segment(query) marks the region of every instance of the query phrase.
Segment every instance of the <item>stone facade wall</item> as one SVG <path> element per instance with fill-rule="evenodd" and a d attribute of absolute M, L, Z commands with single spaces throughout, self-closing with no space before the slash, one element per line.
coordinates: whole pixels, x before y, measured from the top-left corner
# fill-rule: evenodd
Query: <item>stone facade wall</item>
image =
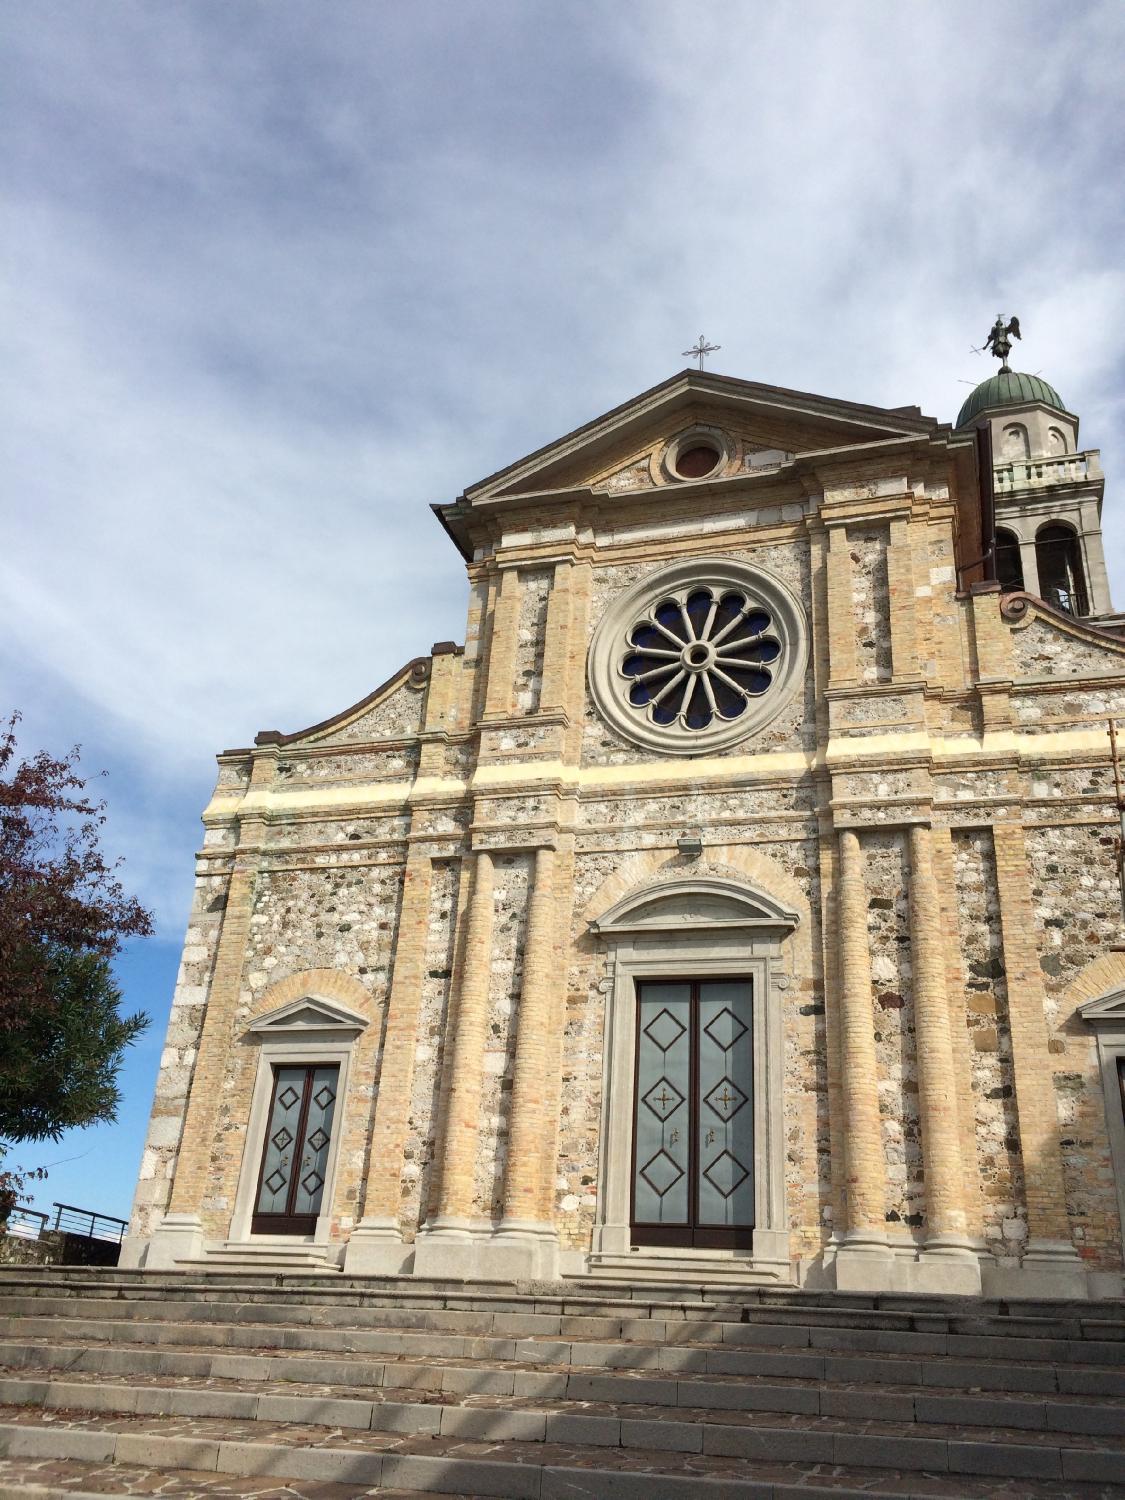
<path fill-rule="evenodd" d="M 416 745 L 400 744 L 382 751 L 353 752 L 346 754 L 286 754 L 278 763 L 277 774 L 280 781 L 298 785 L 367 784 L 371 782 L 409 780 L 416 774 L 419 760 L 419 751 Z"/>
<path fill-rule="evenodd" d="M 1107 643 L 1104 648 L 1087 642 L 1066 630 L 1054 626 L 1043 617 L 1036 617 L 1028 624 L 1012 632 L 1013 661 L 1017 675 L 1021 677 L 1075 677 L 1120 675 L 1125 667 L 1125 651 L 1117 650 Z"/>
<path fill-rule="evenodd" d="M 1041 691 L 1012 694 L 1012 708 L 1019 725 L 1041 729 L 1051 729 L 1073 725 L 1103 729 L 1110 716 L 1118 717 L 1125 714 L 1125 688 L 1113 680 L 1100 689 L 1078 688 L 1069 691 L 1045 693 Z"/>
<path fill-rule="evenodd" d="M 969 1038 L 977 1180 L 984 1238 L 996 1257 L 1020 1257 L 1027 1234 L 1023 1171 L 1015 1093 L 1008 1000 L 993 842 L 989 830 L 965 830 L 953 834 L 954 866 L 958 904 L 958 931 L 966 989 L 960 1009 Z"/>
<path fill-rule="evenodd" d="M 488 1004 L 488 1025 L 485 1048 L 479 1143 L 475 1176 L 475 1210 L 485 1218 L 499 1217 L 510 1119 L 512 1073 L 523 962 L 531 861 L 526 855 L 500 854 L 494 863 L 494 908 L 492 954 Z"/>
<path fill-rule="evenodd" d="M 317 736 L 315 743 L 320 746 L 398 739 L 417 734 L 421 728 L 425 706 L 425 678 L 409 678 L 377 701 L 357 717 L 327 733 Z"/>
<path fill-rule="evenodd" d="M 562 1242 L 569 1248 L 581 1250 L 589 1246 L 597 1206 L 598 1152 L 603 1086 L 605 1008 L 611 984 L 606 957 L 591 942 L 578 915 L 584 903 L 576 899 L 576 916 L 571 928 L 571 958 L 567 973 L 561 1082 L 559 1148 L 554 1187 L 555 1209 Z M 590 857 L 578 859 L 578 889 L 592 893 L 600 882 L 596 875 L 599 866 L 607 872 L 614 862 Z"/>
<path fill-rule="evenodd" d="M 1068 1019 L 1059 1013 L 1059 998 L 1066 987 L 1084 967 L 1121 938 L 1121 896 L 1114 863 L 1114 830 L 1105 822 L 1091 824 L 1029 828 L 1027 840 L 1040 961 L 1047 993 L 1046 1020 L 1052 1035 Z"/>
<path fill-rule="evenodd" d="M 917 1065 L 910 942 L 909 869 L 905 834 L 899 831 L 865 835 L 868 923 L 879 1096 L 887 1189 L 886 1216 L 889 1226 L 918 1230 L 924 1221 Z"/>
<path fill-rule="evenodd" d="M 847 537 L 853 569 L 853 602 L 858 675 L 862 683 L 890 682 L 892 674 L 890 614 L 887 564 L 888 535 L 884 528 L 848 528 Z"/>
<path fill-rule="evenodd" d="M 371 1022 L 355 1043 L 347 1097 L 337 1103 L 345 1126 L 339 1150 L 333 1219 L 354 1219 L 362 1183 L 378 1067 L 379 1013 L 389 986 L 403 867 L 397 863 L 342 869 L 267 870 L 258 876 L 245 954 L 242 981 L 230 1039 L 229 1066 L 221 1091 L 217 1129 L 203 1206 L 205 1222 L 216 1235 L 227 1231 L 243 1161 L 250 1105 L 258 1063 L 258 1048 L 241 1040 L 252 1017 L 269 1010 L 268 989 L 287 975 L 309 969 L 327 969 L 354 976 L 371 997 Z"/>
<path fill-rule="evenodd" d="M 506 1206 L 522 1000 L 530 987 L 551 1046 L 520 1062 L 539 1136 L 544 1105 L 558 1091 L 558 1149 L 514 1200 L 551 1203 L 562 1246 L 587 1252 L 597 1220 L 609 960 L 587 923 L 590 903 L 634 864 L 666 878 L 703 875 L 760 888 L 803 912 L 776 990 L 782 1036 L 780 1127 L 790 1256 L 806 1269 L 830 1262 L 861 1194 L 846 1185 L 851 1128 L 839 1063 L 844 1000 L 835 859 L 860 848 L 866 886 L 848 884 L 849 950 L 872 964 L 846 1002 L 873 1029 L 874 1065 L 862 1153 L 886 1180 L 882 1229 L 911 1262 L 928 1234 L 920 1090 L 953 1061 L 963 1146 L 968 1207 L 1000 1269 L 1018 1270 L 1035 1205 L 1020 1152 L 1020 1072 L 1012 1022 L 1042 977 L 1045 1030 L 1072 1236 L 1089 1265 L 1120 1266 L 1120 1234 L 1092 1038 L 1062 1007 L 1066 988 L 1122 935 L 1111 780 L 1099 722 L 1125 707 L 1125 655 L 1051 619 L 1010 622 L 981 590 L 958 596 L 950 476 L 927 450 L 915 474 L 841 471 L 788 486 L 763 481 L 740 510 L 717 495 L 710 513 L 699 489 L 663 495 L 636 446 L 599 461 L 613 493 L 572 524 L 538 525 L 531 506 L 514 514 L 511 544 L 501 512 L 475 545 L 466 650 L 454 677 L 409 668 L 380 698 L 330 729 L 222 760 L 197 890 L 137 1195 L 133 1232 L 150 1235 L 166 1205 L 217 950 L 225 986 L 217 1104 L 199 1208 L 212 1241 L 227 1235 L 245 1153 L 259 1049 L 245 1031 L 285 978 L 318 969 L 355 983 L 366 1025 L 354 1043 L 329 1232 L 341 1242 L 362 1222 L 373 1125 L 396 1095 L 389 1078 L 379 1106 L 382 1030 L 409 975 L 399 1036 L 416 1023 L 412 1072 L 402 1069 L 398 1227 L 407 1246 L 438 1210 L 444 1098 L 479 1099 L 476 1148 L 462 1177 L 474 1220 L 495 1226 Z M 781 579 L 800 601 L 809 627 L 809 668 L 796 692 L 759 730 L 711 757 L 667 756 L 631 743 L 599 719 L 585 685 L 586 648 L 606 609 L 627 589 L 691 554 L 735 558 Z M 935 913 L 912 909 L 909 849 L 930 868 L 917 822 L 939 824 L 945 959 L 914 928 Z M 449 1019 L 459 1012 L 469 909 L 489 968 L 464 1014 L 486 1019 L 480 1058 Z M 1010 877 L 1023 845 L 992 833 L 991 822 L 1027 828 L 1027 890 L 1013 903 Z M 234 868 L 247 928 L 222 944 L 223 899 Z M 395 979 L 396 944 L 408 850 L 412 952 Z M 945 981 L 953 1040 L 934 1039 L 934 1000 Z M 798 427 L 781 423 L 757 443 L 794 451 Z M 537 865 L 554 871 L 529 924 Z M 699 857 L 675 852 L 683 833 L 700 835 Z M 1022 1071 L 1041 1090 L 1042 1057 Z M 643 470 L 646 495 L 629 496 Z"/>
<path fill-rule="evenodd" d="M 429 1204 L 434 1157 L 434 1125 L 438 1117 L 449 1005 L 453 984 L 463 869 L 462 860 L 448 859 L 435 862 L 433 870 L 427 938 L 407 1139 L 401 1186 L 400 1212 L 404 1238 L 411 1242 Z"/>
<path fill-rule="evenodd" d="M 1114 828 L 1108 822 L 1035 828 L 1028 830 L 1027 842 L 1038 944 L 1046 991 L 1046 1014 L 1054 1063 L 1054 1081 L 1068 1209 L 1076 1238 L 1085 1257 L 1095 1266 L 1119 1265 L 1121 1256 L 1121 1224 L 1110 1193 L 1112 1174 L 1106 1132 L 1104 1098 L 1098 1073 L 1094 1041 L 1085 1027 L 1061 1009 L 1062 994 L 1085 967 L 1122 940 L 1121 892 L 1114 863 Z M 1087 778 L 1071 774 L 1068 789 Z"/>

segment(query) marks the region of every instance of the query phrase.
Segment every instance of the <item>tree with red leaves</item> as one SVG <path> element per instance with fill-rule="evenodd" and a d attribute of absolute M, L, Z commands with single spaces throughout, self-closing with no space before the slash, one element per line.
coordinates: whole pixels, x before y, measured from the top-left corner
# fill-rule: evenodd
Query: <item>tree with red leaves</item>
<path fill-rule="evenodd" d="M 113 1118 L 119 1098 L 115 1080 L 124 1048 L 146 1027 L 148 1017 L 118 1015 L 119 994 L 109 966 L 125 939 L 152 933 L 150 912 L 124 891 L 116 873 L 121 861 L 108 861 L 99 844 L 106 806 L 90 794 L 76 747 L 60 759 L 42 751 L 17 763 L 15 730 L 20 716 L 14 713 L 0 732 L 0 1141 L 55 1138 L 67 1127 Z"/>

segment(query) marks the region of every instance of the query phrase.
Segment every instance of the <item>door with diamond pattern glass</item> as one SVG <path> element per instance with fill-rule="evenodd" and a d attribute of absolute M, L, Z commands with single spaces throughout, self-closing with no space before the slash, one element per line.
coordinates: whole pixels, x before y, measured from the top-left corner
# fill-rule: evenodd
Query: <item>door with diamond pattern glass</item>
<path fill-rule="evenodd" d="M 252 1233 L 310 1234 L 315 1231 L 323 1194 L 338 1082 L 338 1066 L 277 1066 L 274 1070 L 273 1092 L 252 1225 Z"/>
<path fill-rule="evenodd" d="M 638 1244 L 722 1248 L 751 1247 L 754 1221 L 753 1043 L 752 982 L 748 979 L 638 982 L 632 1204 L 632 1240 Z"/>

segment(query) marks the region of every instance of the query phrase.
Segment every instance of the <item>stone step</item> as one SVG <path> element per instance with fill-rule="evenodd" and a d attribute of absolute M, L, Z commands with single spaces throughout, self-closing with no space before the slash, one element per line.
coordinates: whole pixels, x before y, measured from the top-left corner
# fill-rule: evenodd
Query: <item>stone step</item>
<path fill-rule="evenodd" d="M 897 1430 L 958 1426 L 998 1431 L 1082 1435 L 1125 1445 L 1125 1402 L 1056 1396 L 1039 1400 L 922 1389 L 888 1391 L 854 1382 L 843 1387 L 812 1382 L 674 1381 L 529 1371 L 525 1380 L 489 1380 L 489 1372 L 453 1367 L 442 1369 L 440 1382 L 422 1390 L 409 1378 L 399 1387 L 393 1370 L 377 1379 L 359 1363 L 310 1371 L 308 1363 L 241 1358 L 232 1369 L 217 1361 L 198 1371 L 156 1370 L 100 1371 L 97 1364 L 60 1351 L 54 1364 L 0 1367 L 0 1402 L 11 1405 L 249 1417 L 285 1410 L 301 1422 L 358 1425 L 428 1433 L 461 1431 L 475 1423 L 480 1437 L 532 1436 L 549 1440 L 552 1426 L 566 1425 L 575 1441 L 628 1446 L 627 1433 L 657 1420 L 667 1426 L 774 1420 L 779 1416 L 894 1424 Z"/>
<path fill-rule="evenodd" d="M 1013 1307 L 1001 1315 L 963 1307 L 950 1310 L 894 1310 L 890 1308 L 807 1308 L 796 1305 L 774 1308 L 734 1305 L 648 1304 L 640 1314 L 636 1304 L 591 1304 L 570 1299 L 424 1296 L 379 1296 L 342 1302 L 325 1294 L 294 1296 L 274 1284 L 249 1290 L 223 1286 L 185 1287 L 77 1287 L 71 1290 L 45 1284 L 15 1287 L 0 1283 L 0 1310 L 25 1309 L 32 1299 L 59 1313 L 92 1304 L 124 1310 L 116 1316 L 130 1316 L 126 1308 L 238 1307 L 270 1307 L 270 1319 L 299 1323 L 373 1319 L 388 1327 L 393 1316 L 405 1326 L 418 1314 L 428 1316 L 427 1327 L 490 1333 L 489 1316 L 505 1316 L 558 1321 L 537 1323 L 544 1332 L 561 1332 L 561 1320 L 591 1319 L 591 1334 L 612 1335 L 614 1326 L 627 1325 L 630 1338 L 665 1338 L 664 1325 L 720 1328 L 727 1325 L 872 1332 L 1043 1340 L 1080 1340 L 1121 1344 L 1125 1356 L 1125 1314 L 1119 1304 L 1117 1317 L 1075 1313 L 1031 1316 Z"/>
<path fill-rule="evenodd" d="M 346 1431 L 203 1417 L 187 1419 L 129 1414 L 106 1417 L 0 1408 L 0 1457 L 64 1459 L 172 1470 L 178 1469 L 380 1486 L 397 1485 L 431 1493 L 507 1496 L 514 1500 L 662 1500 L 755 1500 L 784 1493 L 784 1466 L 798 1466 L 807 1496 L 819 1493 L 815 1481 L 823 1465 L 832 1465 L 844 1487 L 820 1487 L 820 1493 L 870 1495 L 880 1470 L 896 1475 L 914 1469 L 946 1479 L 945 1495 L 989 1494 L 988 1478 L 1003 1477 L 1008 1495 L 1043 1495 L 1045 1484 L 1116 1485 L 1121 1473 L 1121 1452 L 1088 1445 L 901 1437 L 859 1432 L 807 1433 L 790 1429 L 743 1428 L 736 1441 L 699 1430 L 699 1444 L 691 1452 L 654 1447 L 660 1433 L 652 1431 L 647 1448 L 590 1450 L 565 1442 L 485 1441 L 453 1435 L 424 1437 L 351 1429 Z M 914 1478 L 894 1494 L 917 1495 L 936 1492 Z"/>
<path fill-rule="evenodd" d="M 585 1282 L 554 1283 L 466 1282 L 403 1277 L 359 1278 L 328 1271 L 278 1286 L 273 1274 L 232 1272 L 221 1277 L 81 1267 L 0 1267 L 0 1291 L 117 1297 L 130 1294 L 148 1298 L 250 1299 L 264 1294 L 273 1300 L 316 1301 L 334 1305 L 450 1306 L 486 1311 L 489 1307 L 609 1316 L 679 1318 L 718 1316 L 727 1321 L 751 1320 L 757 1309 L 775 1309 L 774 1321 L 821 1319 L 846 1323 L 855 1314 L 870 1312 L 931 1319 L 945 1315 L 959 1319 L 1001 1319 L 1013 1328 L 1053 1320 L 1077 1333 L 1083 1322 L 1118 1329 L 1112 1337 L 1125 1338 L 1125 1310 L 1120 1300 L 1089 1302 L 966 1298 L 916 1294 L 811 1292 L 805 1289 L 708 1287 L 704 1285 L 653 1288 L 625 1283 L 597 1290 Z"/>
<path fill-rule="evenodd" d="M 186 1272 L 207 1275 L 226 1272 L 238 1273 L 242 1271 L 273 1276 L 315 1273 L 334 1277 L 340 1274 L 341 1268 L 336 1258 L 340 1247 L 309 1244 L 262 1244 L 248 1245 L 229 1242 L 222 1248 L 209 1251 L 204 1257 L 179 1259 L 176 1264 Z"/>
<path fill-rule="evenodd" d="M 0 1459 L 0 1500 L 103 1500 L 106 1495 L 159 1495 L 162 1500 L 207 1500 L 207 1496 L 222 1500 L 245 1496 L 251 1500 L 294 1500 L 294 1490 L 290 1485 L 264 1486 L 262 1480 L 252 1477 L 180 1469 L 174 1473 L 134 1465 L 88 1464 L 64 1460 Z M 302 1485 L 301 1494 L 320 1500 L 356 1500 L 376 1493 L 378 1500 L 421 1500 L 425 1492 L 413 1489 L 361 1486 L 320 1482 L 312 1489 Z M 446 1500 L 484 1500 L 483 1496 L 446 1495 Z"/>
<path fill-rule="evenodd" d="M 282 1479 L 275 1487 L 258 1477 L 183 1469 L 172 1472 L 135 1465 L 81 1463 L 73 1460 L 0 1459 L 0 1500 L 96 1500 L 107 1495 L 159 1495 L 162 1500 L 241 1500 L 294 1500 L 295 1493 L 310 1500 L 359 1500 L 362 1496 L 384 1500 L 417 1500 L 436 1491 L 326 1482 L 302 1483 L 298 1491 Z M 739 1500 L 860 1500 L 1005 1500 L 1014 1500 L 1008 1480 L 975 1479 L 970 1489 L 962 1476 L 913 1476 L 901 1471 L 846 1469 L 773 1464 L 756 1467 L 752 1487 L 743 1487 Z M 1105 1485 L 1076 1482 L 1024 1481 L 1018 1493 L 1027 1500 L 1106 1500 L 1114 1491 Z M 696 1492 L 702 1500 L 731 1500 L 732 1492 L 719 1481 L 704 1480 Z M 648 1475 L 648 1500 L 668 1500 L 669 1491 L 659 1489 L 659 1476 Z M 599 1500 L 599 1494 L 587 1488 L 574 1488 L 566 1500 Z M 486 1500 L 486 1496 L 442 1491 L 447 1500 Z M 568 1471 L 572 1474 L 600 1477 L 605 1471 Z"/>
<path fill-rule="evenodd" d="M 11 1327 L 0 1318 L 0 1337 L 13 1359 L 20 1349 L 64 1343 L 101 1344 L 107 1361 L 123 1358 L 134 1348 L 187 1351 L 174 1357 L 183 1360 L 207 1358 L 201 1351 L 239 1349 L 251 1358 L 264 1349 L 274 1358 L 345 1356 L 320 1360 L 322 1365 L 345 1371 L 349 1356 L 365 1365 L 398 1371 L 396 1378 L 415 1384 L 411 1371 L 463 1363 L 478 1371 L 489 1366 L 494 1384 L 513 1381 L 518 1365 L 535 1372 L 550 1366 L 588 1375 L 609 1371 L 629 1371 L 629 1378 L 675 1376 L 679 1379 L 714 1377 L 774 1377 L 957 1389 L 1073 1395 L 1118 1396 L 1125 1394 L 1125 1371 L 1064 1362 L 1057 1364 L 843 1353 L 829 1350 L 786 1350 L 668 1346 L 641 1348 L 623 1344 L 463 1338 L 331 1329 L 286 1329 L 273 1326 L 159 1322 L 31 1319 L 11 1320 Z"/>
<path fill-rule="evenodd" d="M 85 1318 L 72 1315 L 85 1304 L 45 1299 L 9 1299 L 0 1305 L 0 1338 L 32 1336 L 55 1328 L 61 1337 L 111 1339 L 117 1326 L 123 1339 L 183 1340 L 186 1327 L 210 1328 L 243 1347 L 253 1340 L 282 1347 L 352 1349 L 375 1353 L 411 1353 L 443 1357 L 540 1358 L 550 1362 L 614 1362 L 622 1367 L 652 1367 L 668 1349 L 756 1349 L 896 1355 L 916 1359 L 996 1359 L 1027 1364 L 1094 1364 L 1125 1369 L 1125 1342 L 1057 1339 L 1003 1339 L 994 1336 L 807 1327 L 801 1325 L 646 1323 L 639 1329 L 623 1321 L 498 1313 L 479 1325 L 471 1314 L 469 1332 L 440 1332 L 444 1316 L 420 1311 L 397 1328 L 380 1309 L 328 1310 L 265 1304 L 237 1305 L 101 1302 L 91 1305 L 96 1316 Z M 477 1327 L 491 1327 L 492 1333 L 475 1333 Z M 249 1339 L 235 1330 L 253 1329 Z"/>
<path fill-rule="evenodd" d="M 40 1399 L 33 1394 L 17 1396 L 13 1378 L 35 1388 L 103 1379 L 190 1387 L 195 1382 L 230 1383 L 246 1390 L 282 1392 L 295 1384 L 315 1385 L 319 1394 L 338 1388 L 369 1398 L 371 1390 L 432 1393 L 429 1401 L 455 1402 L 483 1395 L 514 1408 L 538 1401 L 564 1407 L 572 1403 L 687 1409 L 703 1412 L 773 1412 L 794 1415 L 866 1418 L 911 1423 L 941 1423 L 1125 1437 L 1125 1381 L 1116 1399 L 1100 1388 L 1078 1394 L 1062 1391 L 1033 1394 L 985 1388 L 976 1382 L 958 1387 L 901 1382 L 890 1387 L 870 1379 L 834 1378 L 832 1367 L 807 1377 L 739 1373 L 603 1374 L 572 1367 L 507 1369 L 474 1361 L 463 1364 L 372 1363 L 363 1359 L 318 1359 L 292 1355 L 212 1355 L 159 1349 L 0 1343 L 0 1365 L 12 1404 Z"/>

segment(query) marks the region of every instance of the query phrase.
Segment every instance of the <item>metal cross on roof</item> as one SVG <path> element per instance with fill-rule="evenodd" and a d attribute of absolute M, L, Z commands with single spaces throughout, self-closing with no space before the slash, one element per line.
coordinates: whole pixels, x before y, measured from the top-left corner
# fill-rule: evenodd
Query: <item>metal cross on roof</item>
<path fill-rule="evenodd" d="M 683 357 L 694 356 L 698 358 L 700 371 L 703 369 L 705 356 L 720 349 L 721 346 L 709 344 L 701 333 L 697 344 L 688 350 L 682 352 Z"/>

